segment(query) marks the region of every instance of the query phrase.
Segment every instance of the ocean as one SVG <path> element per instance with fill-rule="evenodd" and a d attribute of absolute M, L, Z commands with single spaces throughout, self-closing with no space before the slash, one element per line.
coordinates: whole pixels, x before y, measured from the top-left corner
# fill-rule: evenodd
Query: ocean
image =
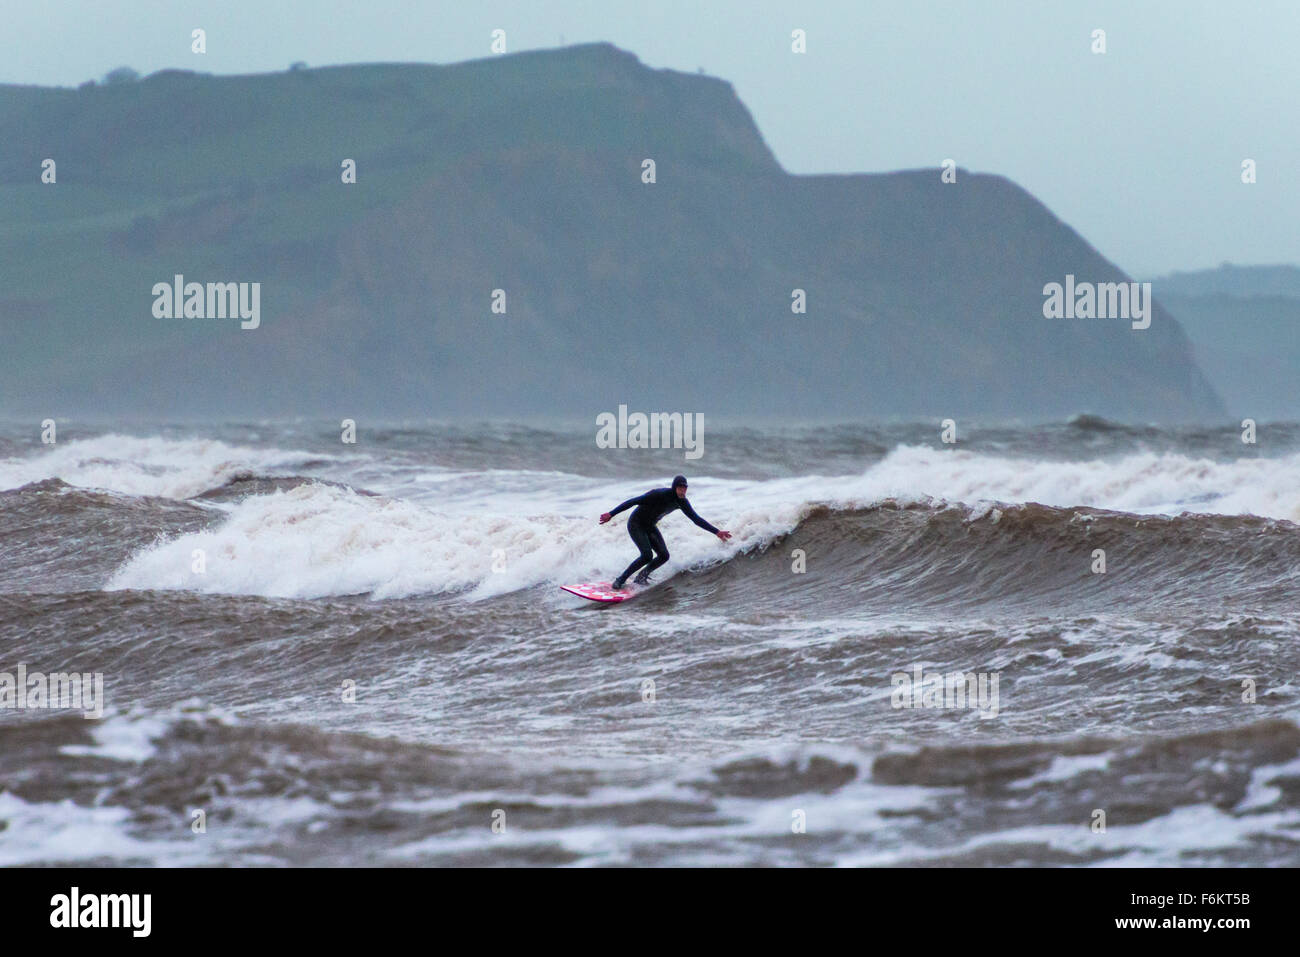
<path fill-rule="evenodd" d="M 936 422 L 708 426 L 698 461 L 678 451 L 598 448 L 593 425 L 358 423 L 356 444 L 344 444 L 334 421 L 95 428 L 62 422 L 56 445 L 42 445 L 37 423 L 0 425 L 0 865 L 64 865 L 1262 866 L 1300 864 L 1300 423 L 1261 423 L 1254 445 L 1236 428 L 1139 427 L 1082 415 L 1065 423 L 961 426 L 956 444 L 943 444 Z M 695 511 L 735 537 L 725 545 L 674 512 L 660 524 L 672 554 L 654 589 L 620 606 L 598 606 L 560 591 L 561 584 L 613 577 L 636 555 L 622 516 L 601 527 L 599 513 L 684 471 Z M 101 676 L 97 716 L 31 694 L 46 675 Z"/>

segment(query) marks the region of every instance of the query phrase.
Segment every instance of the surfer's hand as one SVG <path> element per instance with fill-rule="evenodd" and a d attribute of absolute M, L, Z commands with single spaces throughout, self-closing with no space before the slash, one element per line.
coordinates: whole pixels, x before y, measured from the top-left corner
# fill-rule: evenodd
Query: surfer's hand
<path fill-rule="evenodd" d="M 723 530 L 717 532 L 717 536 L 720 540 L 725 541 L 731 538 L 731 532 Z"/>
<path fill-rule="evenodd" d="M 604 524 L 610 521 L 612 517 L 610 513 L 606 512 L 601 515 L 599 519 L 600 524 Z"/>

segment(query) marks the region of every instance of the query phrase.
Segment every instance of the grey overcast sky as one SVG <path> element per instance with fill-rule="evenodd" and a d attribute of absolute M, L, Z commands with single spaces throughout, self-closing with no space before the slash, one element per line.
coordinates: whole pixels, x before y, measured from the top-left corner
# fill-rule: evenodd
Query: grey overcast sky
<path fill-rule="evenodd" d="M 45 0 L 7 3 L 0 29 L 0 82 L 71 86 L 125 64 L 145 74 L 169 67 L 222 74 L 277 71 L 300 59 L 312 65 L 388 61 L 448 63 L 488 56 L 491 30 L 504 29 L 510 52 L 603 40 L 635 53 L 648 66 L 707 72 L 731 82 L 783 166 L 792 173 L 854 172 L 937 166 L 947 157 L 972 170 L 1004 174 L 1029 190 L 1108 257 L 1137 277 L 1220 264 L 1300 263 L 1300 0 L 1095 0 L 910 0 L 906 2 L 726 0 L 530 0 L 451 3 L 395 0 Z M 808 53 L 795 56 L 789 47 L 795 27 L 807 31 Z M 198 26 L 207 32 L 207 53 L 192 54 L 190 34 Z M 1258 183 L 1241 183 L 1241 163 L 1256 160 Z M 1106 30 L 1106 54 L 1091 53 L 1094 29 Z"/>

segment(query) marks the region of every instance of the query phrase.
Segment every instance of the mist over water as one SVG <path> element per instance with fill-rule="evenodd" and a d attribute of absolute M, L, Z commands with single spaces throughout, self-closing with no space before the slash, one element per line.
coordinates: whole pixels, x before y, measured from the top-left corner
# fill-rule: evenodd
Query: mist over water
<path fill-rule="evenodd" d="M 1256 445 L 1243 444 L 1238 429 L 1133 427 L 1082 416 L 1065 423 L 964 428 L 953 448 L 932 423 L 705 428 L 703 459 L 686 463 L 680 450 L 600 450 L 590 429 L 498 424 L 365 429 L 347 446 L 330 423 L 233 424 L 72 433 L 44 447 L 28 428 L 0 427 L 0 670 L 103 672 L 109 713 L 99 722 L 63 710 L 0 710 L 0 864 L 449 864 L 1300 864 L 1300 659 L 1295 595 L 1300 559 L 1300 425 L 1262 424 Z M 635 554 L 622 517 L 602 528 L 598 514 L 684 470 L 698 514 L 735 535 L 726 545 L 674 514 L 660 524 L 673 556 L 654 590 L 620 607 L 595 606 L 560 591 L 559 584 L 614 576 Z M 998 675 L 996 717 L 969 708 L 896 708 L 894 675 L 924 672 Z M 194 807 L 221 824 L 199 839 L 188 830 Z M 490 830 L 494 810 L 506 812 L 505 834 Z M 790 833 L 794 813 L 806 816 L 807 834 Z M 1091 829 L 1095 809 L 1106 810 L 1106 832 Z"/>

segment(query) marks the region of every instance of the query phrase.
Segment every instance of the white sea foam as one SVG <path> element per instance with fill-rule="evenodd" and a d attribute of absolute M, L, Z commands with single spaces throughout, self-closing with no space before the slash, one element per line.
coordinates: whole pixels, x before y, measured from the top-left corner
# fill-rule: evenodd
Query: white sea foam
<path fill-rule="evenodd" d="M 60 749 L 61 753 L 71 756 L 88 756 L 101 757 L 124 762 L 144 762 L 155 754 L 154 741 L 164 736 L 169 728 L 168 722 L 160 718 L 137 715 L 112 714 L 89 725 L 90 732 L 95 741 L 94 745 L 65 745 Z"/>
<path fill-rule="evenodd" d="M 901 446 L 861 476 L 859 496 L 871 499 L 896 494 L 907 498 L 918 494 L 963 504 L 1035 502 L 1059 507 L 1086 506 L 1120 511 L 1171 514 L 1184 512 L 1263 516 L 1300 522 L 1300 454 L 1273 458 L 1245 458 L 1222 462 L 1179 454 L 1143 452 L 1112 459 L 1081 461 L 1030 460 L 995 456 L 957 449 L 940 451 L 929 447 Z"/>
<path fill-rule="evenodd" d="M 130 835 L 132 814 L 127 808 L 114 806 L 81 806 L 67 799 L 57 802 L 27 802 L 8 792 L 0 791 L 0 822 L 8 825 L 0 829 L 0 867 L 8 867 L 109 859 L 120 864 L 129 861 L 161 862 L 174 866 L 199 864 L 207 848 L 199 844 L 177 840 L 142 840 Z"/>
<path fill-rule="evenodd" d="M 226 521 L 212 530 L 181 536 L 138 553 L 108 582 L 108 589 L 188 589 L 205 592 L 300 598 L 360 593 L 382 599 L 468 589 L 473 599 L 499 594 L 553 579 L 608 575 L 628 562 L 634 550 L 621 527 L 599 528 L 592 517 L 482 514 L 472 510 L 436 511 L 412 502 L 367 495 L 326 485 L 305 485 L 284 492 L 247 498 L 234 507 Z M 720 559 L 735 550 L 698 531 L 684 560 Z M 193 571 L 194 550 L 203 550 L 207 569 L 202 574 Z"/>
<path fill-rule="evenodd" d="M 383 599 L 452 591 L 476 600 L 539 584 L 612 577 L 635 555 L 620 518 L 608 528 L 595 525 L 597 514 L 657 483 L 652 479 L 614 483 L 558 473 L 496 470 L 475 473 L 430 471 L 414 488 L 404 476 L 401 498 L 368 495 L 320 484 L 240 500 L 222 525 L 156 545 L 136 555 L 113 575 L 107 588 L 174 589 L 298 598 L 361 594 Z M 664 573 L 717 561 L 791 531 L 815 502 L 838 508 L 865 507 L 885 501 L 965 504 L 990 520 L 999 513 L 989 505 L 1034 502 L 1060 507 L 1087 506 L 1148 514 L 1195 512 L 1260 515 L 1300 522 L 1300 456 L 1220 462 L 1174 454 L 1136 453 L 1117 459 L 1074 462 L 1013 459 L 965 451 L 902 446 L 860 474 L 752 480 L 693 479 L 692 498 L 701 515 L 736 535 L 726 546 L 672 514 L 662 524 L 673 559 Z M 116 448 L 116 465 L 98 465 L 90 447 L 75 455 L 79 479 L 175 496 L 210 486 L 260 455 L 261 470 L 306 454 L 234 450 L 219 443 L 129 439 Z M 192 571 L 194 550 L 205 552 L 206 572 Z"/>
<path fill-rule="evenodd" d="M 110 434 L 88 439 L 60 443 L 39 454 L 0 461 L 0 491 L 14 488 L 55 477 L 73 486 L 109 490 L 131 495 L 185 499 L 222 486 L 242 475 L 292 475 L 296 466 L 325 456 L 298 451 L 232 446 L 217 440 L 183 440 Z"/>

